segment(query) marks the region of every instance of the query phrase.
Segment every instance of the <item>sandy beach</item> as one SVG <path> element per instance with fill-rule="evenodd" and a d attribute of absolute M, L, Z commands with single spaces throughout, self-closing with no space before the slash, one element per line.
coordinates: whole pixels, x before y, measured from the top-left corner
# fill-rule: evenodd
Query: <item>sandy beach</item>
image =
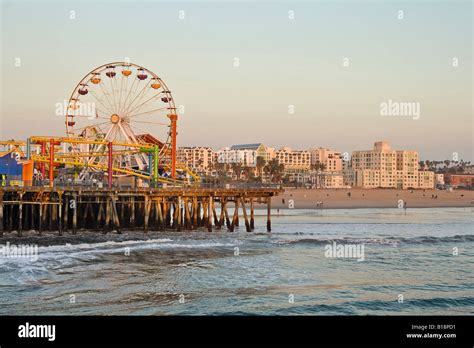
<path fill-rule="evenodd" d="M 288 208 L 303 209 L 318 208 L 318 202 L 322 202 L 323 208 L 395 208 L 399 206 L 401 200 L 406 203 L 407 208 L 438 207 L 474 207 L 474 191 L 464 190 L 455 190 L 451 192 L 442 190 L 408 190 L 386 189 L 285 189 L 285 192 L 272 200 L 272 207 L 282 209 Z"/>

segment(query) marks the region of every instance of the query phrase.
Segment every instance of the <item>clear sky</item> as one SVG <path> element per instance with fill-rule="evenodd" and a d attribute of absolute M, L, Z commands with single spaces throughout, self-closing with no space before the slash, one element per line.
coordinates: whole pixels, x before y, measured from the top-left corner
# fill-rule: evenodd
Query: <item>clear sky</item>
<path fill-rule="evenodd" d="M 462 159 L 473 161 L 473 95 L 472 80 L 473 6 L 471 1 L 411 2 L 363 1 L 305 2 L 265 1 L 217 2 L 207 1 L 170 2 L 156 1 L 3 1 L 2 5 L 0 138 L 24 139 L 29 135 L 65 135 L 64 118 L 55 116 L 55 104 L 68 98 L 74 87 L 85 74 L 97 66 L 129 57 L 131 62 L 144 66 L 158 74 L 172 91 L 177 105 L 185 105 L 185 111 L 179 118 L 178 146 L 207 145 L 217 148 L 239 143 L 261 142 L 274 147 L 287 146 L 300 149 L 323 146 L 346 152 L 369 149 L 375 140 L 389 140 L 395 149 L 418 149 L 422 159 L 446 159 L 456 151 Z M 380 115 L 380 104 L 389 100 L 420 103 L 420 118 Z M 15 58 L 21 58 L 21 66 L 15 67 Z M 342 66 L 345 56 L 349 61 L 349 67 Z M 234 67 L 234 58 L 239 58 L 240 66 Z M 453 67 L 453 57 L 458 59 L 458 67 Z M 294 105 L 294 114 L 289 113 L 289 105 Z M 294 11 L 294 19 L 289 18 L 289 10 Z M 70 19 L 71 10 L 75 11 L 75 19 Z M 403 19 L 399 19 L 399 10 L 403 10 Z M 184 11 L 185 19 L 180 19 L 180 11 Z"/>

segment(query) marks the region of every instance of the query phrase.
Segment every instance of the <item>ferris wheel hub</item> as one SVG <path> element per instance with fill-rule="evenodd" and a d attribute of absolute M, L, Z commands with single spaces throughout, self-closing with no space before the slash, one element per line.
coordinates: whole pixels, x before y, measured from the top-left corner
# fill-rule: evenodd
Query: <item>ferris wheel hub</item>
<path fill-rule="evenodd" d="M 112 114 L 110 119 L 113 124 L 118 124 L 120 122 L 121 118 L 120 116 L 116 114 Z"/>

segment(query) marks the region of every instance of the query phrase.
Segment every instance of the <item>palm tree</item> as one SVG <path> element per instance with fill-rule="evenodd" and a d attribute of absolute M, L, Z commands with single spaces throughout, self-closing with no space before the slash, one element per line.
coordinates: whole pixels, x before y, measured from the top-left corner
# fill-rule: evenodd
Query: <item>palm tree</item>
<path fill-rule="evenodd" d="M 258 156 L 256 160 L 256 165 L 258 173 L 258 176 L 261 177 L 262 175 L 263 168 L 264 168 L 267 162 L 266 161 L 263 157 L 259 156 Z"/>
<path fill-rule="evenodd" d="M 254 177 L 254 169 L 252 167 L 246 166 L 244 167 L 243 168 L 243 173 L 247 181 L 250 181 L 251 178 Z"/>
<path fill-rule="evenodd" d="M 232 163 L 231 166 L 232 170 L 236 176 L 238 181 L 239 180 L 240 180 L 241 173 L 242 169 L 242 165 L 239 163 Z"/>
<path fill-rule="evenodd" d="M 279 163 L 277 159 L 273 159 L 268 162 L 264 168 L 265 172 L 270 175 L 272 183 L 273 182 L 279 182 L 282 180 L 284 172 L 284 165 Z"/>
<path fill-rule="evenodd" d="M 226 177 L 226 166 L 224 163 L 216 162 L 215 164 L 214 162 L 212 169 L 216 171 L 216 174 L 219 179 L 222 178 Z"/>

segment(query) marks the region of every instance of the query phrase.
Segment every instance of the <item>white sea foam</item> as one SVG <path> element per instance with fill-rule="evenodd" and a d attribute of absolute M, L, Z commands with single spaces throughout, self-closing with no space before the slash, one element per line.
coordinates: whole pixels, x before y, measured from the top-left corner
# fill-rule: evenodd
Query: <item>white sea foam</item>
<path fill-rule="evenodd" d="M 81 259 L 85 258 L 93 259 L 105 254 L 124 253 L 127 251 L 133 252 L 146 250 L 165 249 L 203 249 L 225 247 L 234 247 L 242 243 L 241 241 L 223 242 L 192 240 L 186 240 L 178 241 L 167 238 L 162 238 L 158 239 L 139 240 L 117 241 L 111 241 L 96 243 L 89 243 L 71 244 L 48 246 L 39 247 L 38 258 L 39 263 L 51 262 L 55 264 L 57 263 L 63 265 L 73 263 L 73 259 Z M 29 262 L 19 259 L 0 259 L 0 265 L 11 264 L 25 265 Z"/>
<path fill-rule="evenodd" d="M 66 244 L 62 245 L 44 246 L 39 248 L 39 253 L 45 252 L 49 252 L 69 250 L 79 250 L 96 249 L 100 249 L 112 247 L 125 247 L 133 245 L 147 244 L 171 242 L 173 240 L 165 237 L 160 239 L 137 240 L 117 241 L 110 241 L 95 243 Z"/>

